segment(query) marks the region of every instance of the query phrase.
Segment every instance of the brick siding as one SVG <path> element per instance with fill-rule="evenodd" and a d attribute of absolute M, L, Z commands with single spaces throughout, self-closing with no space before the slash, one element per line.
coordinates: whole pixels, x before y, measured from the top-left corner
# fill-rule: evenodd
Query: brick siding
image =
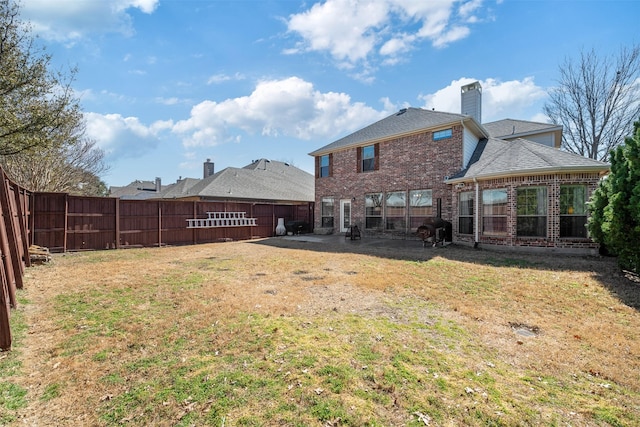
<path fill-rule="evenodd" d="M 452 221 L 452 195 L 451 186 L 444 183 L 445 178 L 459 172 L 462 167 L 463 128 L 459 125 L 453 127 L 453 133 L 451 138 L 433 141 L 431 131 L 390 139 L 379 143 L 379 170 L 358 173 L 357 148 L 350 148 L 332 153 L 332 176 L 315 179 L 316 208 L 315 215 L 316 220 L 315 227 L 321 227 L 321 202 L 323 197 L 334 197 L 334 223 L 338 232 L 341 199 L 352 200 L 352 223 L 364 229 L 365 219 L 365 193 L 404 191 L 417 190 L 432 189 L 433 212 L 436 216 L 436 201 L 441 198 L 442 218 Z"/>
<path fill-rule="evenodd" d="M 480 215 L 478 222 L 480 230 L 478 243 L 483 244 L 516 247 L 550 248 L 581 251 L 579 250 L 593 251 L 598 249 L 598 244 L 589 239 L 581 238 L 560 238 L 560 186 L 565 185 L 586 185 L 587 189 L 586 199 L 588 200 L 593 192 L 597 188 L 600 178 L 599 173 L 560 173 L 554 174 L 521 176 L 489 180 L 479 181 Z M 547 237 L 520 237 L 516 236 L 517 216 L 517 189 L 528 186 L 547 187 L 548 212 L 547 219 Z M 508 198 L 507 217 L 507 226 L 508 234 L 504 236 L 490 236 L 482 234 L 482 191 L 487 189 L 506 189 Z M 458 195 L 462 192 L 471 191 L 476 192 L 473 183 L 469 183 L 462 187 L 454 188 L 453 205 L 454 205 L 453 226 L 454 241 L 470 243 L 475 243 L 475 235 L 459 235 L 458 208 Z"/>

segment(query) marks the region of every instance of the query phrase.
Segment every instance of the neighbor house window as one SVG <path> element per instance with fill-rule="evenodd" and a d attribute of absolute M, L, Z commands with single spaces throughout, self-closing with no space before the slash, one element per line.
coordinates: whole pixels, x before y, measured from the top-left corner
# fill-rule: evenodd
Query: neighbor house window
<path fill-rule="evenodd" d="M 409 194 L 409 199 L 410 207 L 409 205 L 410 225 L 411 229 L 416 229 L 423 224 L 424 220 L 433 215 L 433 211 L 432 190 L 412 190 Z"/>
<path fill-rule="evenodd" d="M 319 167 L 319 177 L 326 177 L 330 176 L 331 166 L 331 156 L 332 155 L 328 154 L 326 155 L 320 156 Z"/>
<path fill-rule="evenodd" d="M 474 234 L 474 192 L 463 192 L 459 194 L 459 234 Z"/>
<path fill-rule="evenodd" d="M 321 221 L 322 227 L 326 227 L 330 228 L 334 226 L 334 199 L 329 197 L 322 198 L 321 209 Z"/>
<path fill-rule="evenodd" d="M 496 190 L 484 190 L 482 194 L 483 212 L 483 233 L 488 234 L 494 234 L 501 235 L 507 233 L 507 189 L 498 189 Z"/>
<path fill-rule="evenodd" d="M 547 233 L 547 187 L 527 187 L 517 189 L 517 236 L 546 237 Z"/>
<path fill-rule="evenodd" d="M 564 185 L 560 187 L 560 237 L 568 237 L 587 238 L 587 229 L 586 227 L 587 219 L 586 196 L 587 190 L 585 185 Z"/>
<path fill-rule="evenodd" d="M 383 197 L 382 193 L 374 193 L 365 195 L 365 229 L 382 229 L 382 207 Z"/>
<path fill-rule="evenodd" d="M 433 141 L 436 141 L 444 139 L 451 138 L 452 136 L 452 129 L 450 128 L 448 129 L 442 130 L 434 132 L 433 133 Z"/>
<path fill-rule="evenodd" d="M 378 162 L 379 164 L 379 145 L 377 144 L 367 146 L 358 148 L 358 172 L 365 172 L 377 170 L 379 167 Z"/>
<path fill-rule="evenodd" d="M 406 192 L 388 192 L 385 201 L 386 206 L 385 210 L 386 224 L 386 230 L 397 230 L 404 231 L 406 227 Z"/>

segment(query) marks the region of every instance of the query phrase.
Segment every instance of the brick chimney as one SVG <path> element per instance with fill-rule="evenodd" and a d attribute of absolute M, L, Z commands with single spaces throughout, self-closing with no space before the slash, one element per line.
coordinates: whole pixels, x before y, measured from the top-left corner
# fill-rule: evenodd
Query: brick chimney
<path fill-rule="evenodd" d="M 482 89 L 480 83 L 477 81 L 461 87 L 461 114 L 473 117 L 478 123 L 482 123 L 481 119 L 482 101 Z"/>
<path fill-rule="evenodd" d="M 214 174 L 214 164 L 215 163 L 211 162 L 211 159 L 207 159 L 204 163 L 203 174 L 203 178 L 206 178 Z"/>

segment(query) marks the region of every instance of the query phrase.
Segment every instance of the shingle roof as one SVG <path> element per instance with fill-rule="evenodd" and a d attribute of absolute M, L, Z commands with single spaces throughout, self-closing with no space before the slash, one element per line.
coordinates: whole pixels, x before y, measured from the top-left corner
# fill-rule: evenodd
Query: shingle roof
<path fill-rule="evenodd" d="M 491 138 L 480 141 L 470 161 L 470 167 L 449 178 L 450 184 L 475 178 L 488 178 L 513 175 L 532 174 L 563 171 L 595 171 L 604 172 L 609 170 L 608 164 L 520 138 L 511 141 L 507 141 L 495 138 Z"/>
<path fill-rule="evenodd" d="M 229 199 L 242 199 L 280 201 L 314 201 L 314 176 L 298 168 L 282 162 L 260 159 L 242 168 L 228 167 L 204 179 L 200 180 L 188 187 L 184 186 L 180 193 L 177 187 L 171 198 L 195 197 Z"/>
<path fill-rule="evenodd" d="M 484 123 L 483 126 L 488 132 L 490 137 L 497 138 L 514 138 L 535 133 L 549 132 L 558 130 L 562 130 L 562 126 L 553 124 L 535 122 L 529 121 L 510 119 L 506 119 L 488 123 Z"/>
<path fill-rule="evenodd" d="M 156 187 L 156 183 L 152 181 L 144 181 L 136 180 L 125 186 L 113 186 L 109 188 L 109 196 L 124 199 L 145 199 L 157 196 Z"/>
<path fill-rule="evenodd" d="M 189 178 L 181 178 L 176 183 L 168 185 L 164 190 L 159 193 L 158 197 L 166 199 L 169 198 L 179 198 L 184 196 L 188 191 L 191 188 L 200 181 L 199 179 Z"/>
<path fill-rule="evenodd" d="M 359 130 L 308 154 L 315 156 L 335 151 L 341 149 L 381 140 L 395 136 L 414 133 L 419 131 L 464 121 L 474 123 L 479 134 L 485 133 L 471 117 L 466 115 L 428 110 L 417 108 L 406 108 L 366 127 Z"/>

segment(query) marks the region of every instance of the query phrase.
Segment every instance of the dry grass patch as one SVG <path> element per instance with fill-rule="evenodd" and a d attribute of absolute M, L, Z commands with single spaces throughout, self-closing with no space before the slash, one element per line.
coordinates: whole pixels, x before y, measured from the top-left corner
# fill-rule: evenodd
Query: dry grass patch
<path fill-rule="evenodd" d="M 408 246 L 400 249 L 340 245 L 333 247 L 275 239 L 255 242 L 235 242 L 187 247 L 82 253 L 55 257 L 53 264 L 29 269 L 17 316 L 28 329 L 10 356 L 14 373 L 0 377 L 1 393 L 13 396 L 13 407 L 0 399 L 0 420 L 18 425 L 378 425 L 632 425 L 640 423 L 639 286 L 618 273 L 612 259 L 506 255 L 454 247 L 437 249 Z"/>

